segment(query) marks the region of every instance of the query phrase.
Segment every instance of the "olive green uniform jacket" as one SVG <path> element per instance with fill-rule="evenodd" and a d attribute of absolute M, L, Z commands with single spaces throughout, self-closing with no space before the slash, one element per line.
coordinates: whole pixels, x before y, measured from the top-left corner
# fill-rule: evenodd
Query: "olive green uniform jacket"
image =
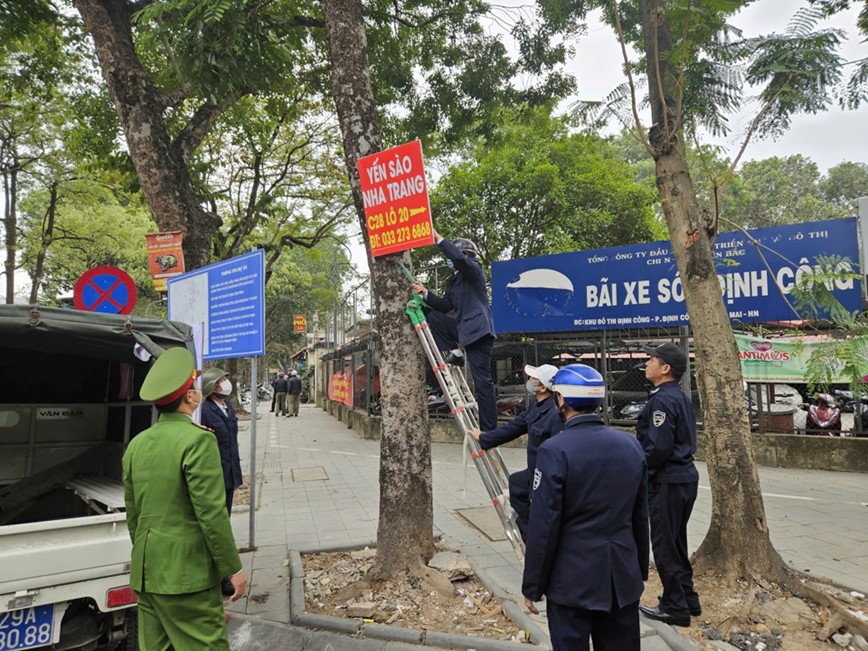
<path fill-rule="evenodd" d="M 197 425 L 184 413 L 163 413 L 155 425 L 139 434 L 131 441 L 123 458 L 123 468 L 127 522 L 133 544 L 130 583 L 132 590 L 154 594 L 175 595 L 199 592 L 220 583 L 221 577 L 233 575 L 242 569 L 225 504 L 226 498 L 217 441 L 211 432 Z"/>

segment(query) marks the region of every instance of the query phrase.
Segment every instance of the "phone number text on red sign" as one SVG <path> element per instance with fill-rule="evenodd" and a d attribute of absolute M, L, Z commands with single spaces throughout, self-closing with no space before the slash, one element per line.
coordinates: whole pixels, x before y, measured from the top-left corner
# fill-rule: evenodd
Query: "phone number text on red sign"
<path fill-rule="evenodd" d="M 389 254 L 433 243 L 433 235 L 429 202 L 420 142 L 415 141 L 360 159 L 358 161 L 368 237 L 373 257 Z"/>

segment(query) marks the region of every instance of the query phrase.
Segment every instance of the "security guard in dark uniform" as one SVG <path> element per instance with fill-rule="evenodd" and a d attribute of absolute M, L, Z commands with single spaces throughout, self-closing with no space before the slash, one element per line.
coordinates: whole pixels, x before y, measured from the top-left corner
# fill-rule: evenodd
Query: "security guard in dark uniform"
<path fill-rule="evenodd" d="M 606 427 L 596 412 L 604 397 L 603 377 L 595 370 L 581 363 L 563 367 L 554 378 L 553 387 L 561 416 L 566 420 L 562 432 L 540 445 L 533 482 L 533 491 L 522 590 L 527 608 L 533 613 L 538 613 L 533 603 L 546 595 L 549 629 L 554 651 L 587 651 L 592 638 L 595 651 L 639 651 L 640 641 L 638 604 L 648 573 L 648 521 L 645 455 L 639 443 L 627 433 Z"/>
<path fill-rule="evenodd" d="M 683 392 L 678 381 L 687 369 L 687 358 L 683 350 L 673 343 L 665 343 L 655 347 L 646 346 L 642 348 L 650 357 L 644 374 L 655 387 L 637 420 L 637 437 L 645 452 L 648 466 L 649 502 L 651 541 L 655 564 L 662 584 L 663 592 L 657 607 L 640 607 L 645 616 L 671 625 L 690 626 L 690 616 L 701 616 L 701 604 L 693 585 L 693 578 L 687 544 L 687 526 L 697 494 L 699 476 L 693 460 L 696 448 L 696 419 L 690 398 Z"/>
<path fill-rule="evenodd" d="M 487 431 L 497 428 L 496 394 L 491 376 L 491 354 L 495 337 L 494 325 L 488 295 L 486 278 L 477 257 L 479 252 L 475 244 L 467 239 L 446 240 L 434 229 L 435 241 L 447 258 L 447 265 L 453 269 L 453 274 L 447 282 L 443 298 L 430 292 L 417 280 L 413 285 L 413 290 L 421 295 L 431 309 L 426 311 L 426 317 L 436 343 L 442 351 L 452 351 L 446 358 L 446 363 L 463 364 L 459 350 L 454 350 L 458 344 L 463 347 L 467 355 L 476 394 L 481 429 Z M 448 315 L 454 309 L 456 316 Z"/>
<path fill-rule="evenodd" d="M 192 417 L 202 399 L 201 392 L 195 387 L 194 357 L 185 348 L 171 348 L 156 360 L 139 391 L 142 399 L 154 402 L 160 414 L 158 422 L 132 439 L 122 459 L 127 524 L 133 545 L 130 572 L 130 585 L 138 597 L 139 647 L 144 651 L 156 651 L 204 649 L 229 651 L 228 636 L 220 588 L 221 577 L 228 576 L 234 588 L 233 602 L 245 594 L 247 581 L 231 529 L 217 443 L 211 432 L 193 422 Z"/>
<path fill-rule="evenodd" d="M 469 434 L 480 443 L 480 447 L 484 450 L 493 448 L 527 434 L 527 468 L 511 474 L 508 479 L 510 505 L 517 513 L 517 524 L 523 540 L 527 540 L 527 531 L 530 509 L 530 499 L 531 481 L 536 464 L 537 450 L 542 443 L 562 430 L 563 424 L 558 414 L 552 391 L 552 382 L 559 368 L 545 363 L 539 367 L 525 366 L 524 371 L 528 378 L 526 385 L 527 390 L 533 397 L 527 409 L 511 421 L 490 431 L 470 430 Z"/>

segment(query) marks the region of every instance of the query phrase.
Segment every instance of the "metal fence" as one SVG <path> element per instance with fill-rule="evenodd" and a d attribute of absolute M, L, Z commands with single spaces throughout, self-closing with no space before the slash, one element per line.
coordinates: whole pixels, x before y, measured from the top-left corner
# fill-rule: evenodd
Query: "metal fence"
<path fill-rule="evenodd" d="M 526 408 L 529 397 L 525 389 L 524 365 L 552 364 L 559 367 L 571 363 L 584 363 L 597 369 L 605 377 L 607 389 L 603 412 L 606 423 L 631 426 L 647 400 L 650 385 L 645 379 L 643 367 L 648 355 L 642 352 L 642 345 L 672 341 L 691 351 L 689 369 L 682 379 L 682 386 L 691 396 L 701 424 L 702 418 L 693 364 L 692 339 L 687 328 L 676 329 L 638 329 L 526 336 L 511 334 L 499 337 L 492 352 L 492 374 L 497 393 L 498 419 L 509 420 Z M 868 431 L 868 403 L 855 402 L 855 408 L 848 411 L 845 405 L 836 423 L 820 428 L 808 416 L 807 385 L 753 385 L 745 394 L 744 408 L 749 409 L 753 428 L 762 433 L 767 432 L 824 435 L 865 436 Z M 346 404 L 375 416 L 380 413 L 380 394 L 376 335 L 368 335 L 322 356 L 323 372 L 319 375 L 322 385 L 318 388 L 322 395 L 328 395 L 329 381 L 336 373 L 351 379 Z M 432 372 L 427 370 L 429 414 L 433 418 L 450 418 L 449 413 Z"/>

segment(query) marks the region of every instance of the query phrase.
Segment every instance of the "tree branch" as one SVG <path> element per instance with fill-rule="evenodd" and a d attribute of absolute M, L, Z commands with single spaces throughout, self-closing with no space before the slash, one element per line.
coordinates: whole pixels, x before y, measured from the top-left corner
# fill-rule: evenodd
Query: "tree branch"
<path fill-rule="evenodd" d="M 658 29 L 659 23 L 659 15 L 652 15 L 651 18 L 653 50 L 654 50 L 654 64 L 656 72 L 656 84 L 657 84 L 662 113 L 662 127 L 668 144 L 671 140 L 671 132 L 669 127 L 668 108 L 666 97 L 662 81 L 661 73 L 659 47 L 659 33 Z M 660 11 L 659 6 L 656 10 Z"/>
<path fill-rule="evenodd" d="M 720 184 L 723 189 L 731 180 L 734 175 L 735 168 L 743 155 L 752 136 L 762 118 L 765 114 L 778 99 L 789 83 L 795 73 L 790 73 L 785 83 L 781 85 L 777 93 L 765 103 L 752 121 L 744 140 L 737 154 Z"/>
<path fill-rule="evenodd" d="M 653 158 L 654 151 L 649 142 L 644 131 L 638 112 L 636 100 L 636 92 L 627 51 L 620 19 L 620 14 L 617 0 L 613 0 L 615 24 L 624 64 L 625 73 L 628 79 L 628 84 L 630 89 L 631 107 L 634 119 L 638 132 L 640 141 Z"/>
<path fill-rule="evenodd" d="M 208 101 L 201 105 L 175 140 L 173 146 L 178 148 L 184 161 L 187 162 L 192 153 L 197 149 L 219 117 L 237 100 L 238 96 L 230 94 L 218 103 Z"/>
<path fill-rule="evenodd" d="M 298 27 L 325 28 L 325 22 L 323 19 L 306 16 L 293 16 L 290 21 L 291 26 Z"/>

